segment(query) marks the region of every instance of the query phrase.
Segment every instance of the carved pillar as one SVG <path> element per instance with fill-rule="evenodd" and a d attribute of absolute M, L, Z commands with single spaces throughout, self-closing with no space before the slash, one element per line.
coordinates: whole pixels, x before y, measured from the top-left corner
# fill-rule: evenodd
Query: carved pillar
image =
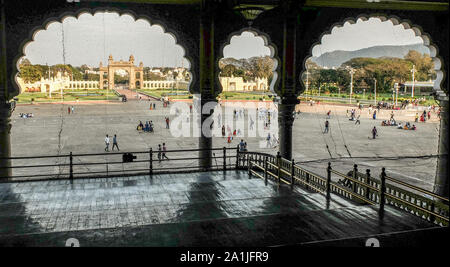
<path fill-rule="evenodd" d="M 140 89 L 143 89 L 144 87 L 144 78 L 143 71 L 138 72 L 140 73 L 140 79 L 139 77 L 140 83 Z"/>
<path fill-rule="evenodd" d="M 11 128 L 10 117 L 11 115 L 10 104 L 6 102 L 0 103 L 0 167 L 6 167 L 10 166 L 10 159 L 2 159 L 7 158 L 11 156 L 11 151 L 10 132 Z M 0 177 L 11 177 L 11 169 L 0 168 Z"/>
<path fill-rule="evenodd" d="M 136 79 L 136 75 L 135 70 L 133 67 L 129 69 L 129 89 L 133 89 L 132 90 L 136 89 L 135 83 Z"/>
<path fill-rule="evenodd" d="M 449 198 L 449 188 L 448 165 L 448 159 L 449 131 L 448 125 L 449 121 L 449 109 L 448 96 L 447 99 L 439 101 L 441 109 L 440 118 L 440 127 L 438 152 L 439 156 L 438 160 L 435 180 L 434 191 L 437 194 Z"/>
<path fill-rule="evenodd" d="M 99 81 L 99 89 L 103 89 L 103 82 L 104 84 L 103 78 L 104 80 L 103 76 L 103 74 L 104 76 L 103 71 L 99 71 L 99 76 L 100 74 Z"/>
<path fill-rule="evenodd" d="M 215 75 L 216 77 L 214 62 L 214 10 L 215 1 L 206 1 L 202 3 L 200 27 L 200 49 L 199 58 L 200 56 L 199 65 L 200 65 L 199 72 L 201 102 L 200 113 L 206 103 L 213 101 L 217 102 L 216 97 L 217 95 L 215 85 Z M 212 161 L 212 150 L 205 150 L 198 153 L 200 158 L 199 165 L 206 169 L 211 167 Z M 206 136 L 204 132 L 201 130 L 199 140 L 199 149 L 212 149 L 212 137 Z M 209 115 L 210 114 L 201 114 L 200 127 Z"/>
<path fill-rule="evenodd" d="M 296 36 L 297 26 L 295 14 L 295 7 L 291 1 L 285 1 L 281 3 L 281 5 L 284 14 L 283 19 L 283 37 L 282 58 L 281 87 L 276 90 L 280 98 L 278 105 L 279 140 L 280 144 L 279 149 L 281 156 L 290 160 L 292 157 L 292 136 L 293 114 L 295 107 L 295 105 L 299 103 L 297 96 L 301 88 L 297 88 L 296 78 L 296 56 L 295 52 L 296 48 Z"/>
<path fill-rule="evenodd" d="M 0 57 L 1 62 L 0 67 L 0 167 L 10 167 L 10 159 L 2 159 L 5 158 L 9 158 L 11 155 L 11 148 L 10 135 L 11 125 L 10 121 L 11 111 L 9 100 L 10 98 L 8 88 L 8 79 L 6 59 L 6 51 L 5 12 L 4 1 L 1 1 L 1 13 L 0 36 L 0 46 L 1 50 Z M 11 169 L 0 168 L 0 177 L 11 177 Z"/>
<path fill-rule="evenodd" d="M 114 68 L 108 68 L 108 89 L 114 89 Z"/>

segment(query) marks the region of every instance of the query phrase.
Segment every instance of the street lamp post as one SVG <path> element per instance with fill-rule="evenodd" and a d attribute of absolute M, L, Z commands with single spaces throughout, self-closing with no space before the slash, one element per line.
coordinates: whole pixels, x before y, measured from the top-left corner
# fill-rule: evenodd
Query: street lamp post
<path fill-rule="evenodd" d="M 350 68 L 350 72 L 349 70 L 351 76 L 350 91 L 350 105 L 351 103 L 353 91 L 353 75 L 355 72 L 356 71 L 352 68 Z"/>
<path fill-rule="evenodd" d="M 375 106 L 377 103 L 376 88 L 376 84 L 377 80 L 374 78 L 374 102 Z"/>
<path fill-rule="evenodd" d="M 411 68 L 412 78 L 412 88 L 411 97 L 414 98 L 414 94 L 415 80 L 415 73 L 416 71 L 415 66 L 414 64 L 412 70 Z"/>
<path fill-rule="evenodd" d="M 397 106 L 398 96 L 398 87 L 399 89 L 398 83 L 395 83 L 395 89 L 396 93 L 395 102 L 395 106 Z"/>

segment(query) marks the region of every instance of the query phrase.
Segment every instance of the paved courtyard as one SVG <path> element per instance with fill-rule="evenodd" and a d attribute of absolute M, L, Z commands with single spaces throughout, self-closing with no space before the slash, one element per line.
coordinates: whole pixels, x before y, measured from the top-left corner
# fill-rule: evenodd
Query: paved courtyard
<path fill-rule="evenodd" d="M 343 172 L 350 171 L 354 163 L 358 164 L 361 171 L 370 168 L 373 175 L 377 175 L 384 165 L 390 175 L 431 190 L 434 182 L 436 167 L 436 158 L 401 158 L 437 154 L 439 124 L 434 113 L 432 122 L 417 123 L 418 129 L 414 131 L 399 130 L 394 127 L 381 127 L 381 120 L 389 118 L 390 111 L 382 111 L 376 120 L 371 119 L 366 109 L 361 116 L 361 125 L 356 125 L 346 117 L 346 107 L 318 105 L 311 107 L 303 103 L 299 108 L 301 112 L 294 123 L 293 138 L 293 158 L 307 168 L 320 174 L 325 174 L 325 168 L 328 161 L 332 161 L 333 167 Z M 117 134 L 121 151 L 148 151 L 150 147 L 156 150 L 158 144 L 166 143 L 169 150 L 193 148 L 198 148 L 198 138 L 190 137 L 175 138 L 165 127 L 164 117 L 168 116 L 173 119 L 174 115 L 169 115 L 169 108 L 163 108 L 161 102 L 155 102 L 157 106 L 156 110 L 149 110 L 149 101 L 131 101 L 125 102 L 112 101 L 83 103 L 18 105 L 11 118 L 12 124 L 12 156 L 31 156 L 76 153 L 103 153 L 105 133 L 111 135 Z M 256 137 L 244 137 L 250 151 L 258 151 L 276 154 L 277 148 L 260 147 L 260 142 L 265 143 L 264 138 Z M 139 121 L 145 121 L 153 120 L 155 127 L 155 133 L 137 133 L 136 128 Z M 213 146 L 235 148 L 241 139 L 236 137 L 231 144 L 226 143 L 226 138 L 218 137 L 213 139 Z M 402 122 L 414 120 L 415 111 L 398 111 L 395 117 Z M 332 110 L 330 122 L 330 133 L 322 134 L 327 110 Z M 379 137 L 374 140 L 368 137 L 374 125 L 378 128 Z M 34 113 L 34 118 L 19 118 L 19 113 Z M 67 107 L 74 105 L 74 114 L 67 114 Z M 19 163 L 34 163 L 30 160 Z"/>

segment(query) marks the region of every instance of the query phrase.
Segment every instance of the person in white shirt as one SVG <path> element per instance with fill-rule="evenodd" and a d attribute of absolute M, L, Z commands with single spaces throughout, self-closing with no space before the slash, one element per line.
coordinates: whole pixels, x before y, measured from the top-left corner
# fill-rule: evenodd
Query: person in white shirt
<path fill-rule="evenodd" d="M 108 151 L 109 153 L 109 149 L 110 139 L 108 135 L 107 134 L 105 138 L 105 142 L 106 148 L 105 146 L 105 151 Z"/>

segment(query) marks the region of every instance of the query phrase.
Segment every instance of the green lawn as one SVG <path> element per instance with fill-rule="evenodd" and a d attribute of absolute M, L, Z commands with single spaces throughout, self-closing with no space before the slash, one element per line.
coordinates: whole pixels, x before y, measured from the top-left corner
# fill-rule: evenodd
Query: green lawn
<path fill-rule="evenodd" d="M 173 89 L 175 90 L 169 89 L 138 89 L 138 92 L 141 92 L 150 95 L 154 97 L 160 98 L 163 96 L 167 96 L 171 99 L 188 99 L 190 95 L 191 96 L 192 96 L 187 90 L 177 89 L 179 90 Z M 178 93 L 180 95 L 175 95 Z"/>
<path fill-rule="evenodd" d="M 113 90 L 97 90 L 83 90 L 63 91 L 63 101 L 73 101 L 80 100 L 78 101 L 97 100 L 114 100 L 118 99 L 118 97 Z M 51 99 L 46 93 L 33 93 L 25 92 L 15 97 L 18 99 L 18 103 L 31 103 L 33 98 L 35 102 L 57 102 L 61 101 L 60 93 L 54 92 L 53 91 Z"/>

